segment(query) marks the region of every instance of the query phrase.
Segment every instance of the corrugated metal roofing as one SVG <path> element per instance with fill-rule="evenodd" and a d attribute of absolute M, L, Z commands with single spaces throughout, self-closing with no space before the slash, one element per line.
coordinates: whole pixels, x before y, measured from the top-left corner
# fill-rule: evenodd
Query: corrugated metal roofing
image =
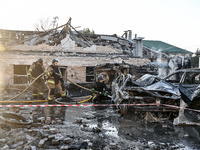
<path fill-rule="evenodd" d="M 159 50 L 165 53 L 187 53 L 192 54 L 192 52 L 185 50 L 175 46 L 169 44 L 161 41 L 145 40 L 143 40 L 143 45 L 151 49 L 159 51 Z"/>

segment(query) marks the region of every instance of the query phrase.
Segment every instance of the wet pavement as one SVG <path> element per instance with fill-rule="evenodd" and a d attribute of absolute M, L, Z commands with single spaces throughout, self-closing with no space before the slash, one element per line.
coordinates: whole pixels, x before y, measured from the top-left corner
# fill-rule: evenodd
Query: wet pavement
<path fill-rule="evenodd" d="M 158 123 L 147 123 L 139 118 L 134 112 L 130 112 L 122 117 L 115 107 L 105 107 L 99 106 L 97 107 L 56 107 L 34 108 L 1 108 L 1 112 L 15 112 L 26 116 L 32 119 L 33 121 L 32 125 L 25 128 L 16 128 L 7 126 L 1 123 L 0 130 L 1 136 L 0 143 L 1 149 L 31 149 L 35 148 L 39 149 L 83 149 L 90 148 L 95 150 L 108 149 L 124 150 L 131 149 L 171 149 L 182 149 L 186 150 L 195 149 L 200 149 L 200 127 L 196 126 L 173 126 L 172 120 Z M 42 146 L 40 146 L 41 140 L 46 138 L 46 140 Z M 57 142 L 50 139 L 53 134 L 53 138 L 57 138 Z M 59 132 L 54 132 L 55 128 Z M 46 118 L 50 118 L 49 122 Z"/>
<path fill-rule="evenodd" d="M 0 108 L 0 113 L 10 113 L 19 114 L 32 120 L 32 124 L 22 128 L 16 127 L 13 123 L 13 126 L 7 125 L 1 120 L 0 125 L 0 149 L 32 150 L 55 149 L 62 149 L 77 150 L 82 149 L 105 150 L 113 149 L 118 150 L 146 150 L 153 149 L 151 150 L 168 149 L 181 150 L 200 149 L 200 126 L 174 126 L 172 120 L 156 123 L 147 122 L 142 118 L 143 114 L 137 113 L 130 111 L 125 115 L 121 116 L 118 109 L 116 107 L 100 106 L 95 107 L 93 106 L 83 107 L 46 107 L 14 108 Z M 78 96 L 88 95 L 88 93 L 81 91 Z M 77 92 L 71 92 L 70 90 L 71 96 L 77 95 Z M 194 113 L 187 113 L 187 117 L 194 115 Z M 199 114 L 195 114 L 194 119 L 199 118 Z M 110 101 L 97 102 L 100 103 L 110 103 Z"/>

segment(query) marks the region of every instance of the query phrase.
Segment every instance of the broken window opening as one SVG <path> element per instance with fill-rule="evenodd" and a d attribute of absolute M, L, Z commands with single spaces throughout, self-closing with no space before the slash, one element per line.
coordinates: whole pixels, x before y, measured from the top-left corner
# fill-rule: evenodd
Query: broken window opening
<path fill-rule="evenodd" d="M 94 82 L 94 67 L 86 67 L 86 82 Z"/>
<path fill-rule="evenodd" d="M 13 84 L 28 84 L 27 75 L 28 70 L 30 66 L 31 65 L 13 65 L 14 75 Z"/>

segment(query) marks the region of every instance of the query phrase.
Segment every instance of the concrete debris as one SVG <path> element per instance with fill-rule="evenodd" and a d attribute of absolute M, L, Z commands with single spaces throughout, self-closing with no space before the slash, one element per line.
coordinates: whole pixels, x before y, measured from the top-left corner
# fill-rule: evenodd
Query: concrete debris
<path fill-rule="evenodd" d="M 72 139 L 71 141 L 71 138 L 65 138 L 64 137 L 63 142 L 67 144 L 70 143 L 71 143 Z"/>
<path fill-rule="evenodd" d="M 55 134 L 51 135 L 49 135 L 48 138 L 48 140 L 53 141 L 51 140 L 55 139 Z"/>
<path fill-rule="evenodd" d="M 116 143 L 110 143 L 109 148 L 112 149 L 116 149 L 117 145 Z"/>
<path fill-rule="evenodd" d="M 57 139 L 53 139 L 52 142 L 53 145 L 59 145 L 59 142 L 61 142 Z"/>
<path fill-rule="evenodd" d="M 45 142 L 49 139 L 45 138 L 43 139 L 41 139 L 38 146 L 40 148 L 44 148 L 44 146 Z"/>
<path fill-rule="evenodd" d="M 46 124 L 50 124 L 51 122 L 51 117 L 46 117 L 46 121 L 45 122 Z"/>
<path fill-rule="evenodd" d="M 91 142 L 89 142 L 87 148 L 88 149 L 92 149 L 93 145 Z"/>
<path fill-rule="evenodd" d="M 59 149 L 62 150 L 68 150 L 69 148 L 69 146 L 63 146 Z"/>
<path fill-rule="evenodd" d="M 179 116 L 178 117 L 174 119 L 173 124 L 176 125 L 196 125 L 200 126 L 200 123 L 190 121 L 185 115 L 184 113 L 185 109 L 183 108 L 186 108 L 187 104 L 182 100 L 180 102 L 180 107 L 181 107 L 179 111 Z"/>
<path fill-rule="evenodd" d="M 59 129 L 55 128 L 50 128 L 50 133 L 54 134 L 59 132 Z"/>

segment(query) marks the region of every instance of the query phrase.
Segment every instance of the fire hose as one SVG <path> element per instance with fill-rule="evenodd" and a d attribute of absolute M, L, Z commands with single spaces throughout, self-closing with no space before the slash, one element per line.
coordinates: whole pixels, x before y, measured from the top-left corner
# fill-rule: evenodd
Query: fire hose
<path fill-rule="evenodd" d="M 27 101 L 10 101 L 14 99 L 15 99 L 24 93 L 37 79 L 41 77 L 48 72 L 45 72 L 41 74 L 30 83 L 23 91 L 14 97 L 7 101 L 0 101 L 0 103 L 9 103 L 16 102 L 14 103 L 18 102 L 23 103 L 38 102 L 45 102 L 48 100 L 41 100 Z"/>
<path fill-rule="evenodd" d="M 41 77 L 45 74 L 49 72 L 48 71 L 46 72 L 45 72 L 41 74 L 30 83 L 23 91 L 14 97 L 10 99 L 7 101 L 0 101 L 0 103 L 24 103 L 39 102 L 46 102 L 49 100 L 39 100 L 25 101 L 11 101 L 17 98 L 23 94 L 27 89 L 28 91 L 28 89 L 37 79 Z M 70 82 L 75 85 L 83 89 L 90 91 L 93 91 L 89 89 L 79 85 L 73 82 L 64 76 L 61 75 L 56 73 L 58 75 L 65 78 Z M 89 98 L 78 103 L 81 103 L 91 100 L 92 97 L 90 95 Z"/>

